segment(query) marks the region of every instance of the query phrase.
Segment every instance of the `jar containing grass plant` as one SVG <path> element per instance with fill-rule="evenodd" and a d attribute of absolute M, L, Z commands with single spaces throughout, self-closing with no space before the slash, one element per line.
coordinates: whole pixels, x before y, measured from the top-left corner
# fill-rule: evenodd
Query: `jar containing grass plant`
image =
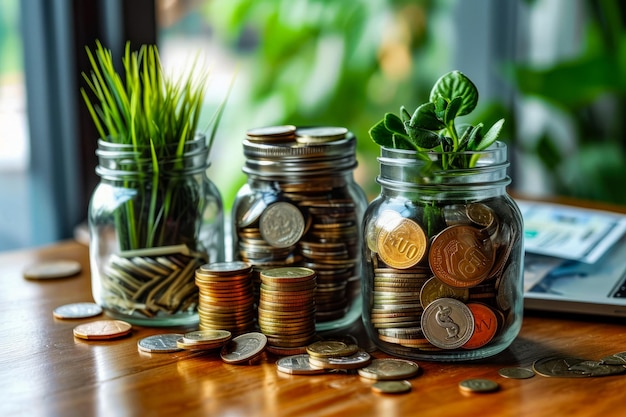
<path fill-rule="evenodd" d="M 204 263 L 224 261 L 224 229 L 222 200 L 219 191 L 207 176 L 211 146 L 215 132 L 215 124 L 210 135 L 199 133 L 197 126 L 203 99 L 206 76 L 194 80 L 191 76 L 178 80 L 169 80 L 163 76 L 157 49 L 153 46 L 142 46 L 138 52 L 132 52 L 127 44 L 123 60 L 124 79 L 115 72 L 110 51 L 98 44 L 94 52 L 87 50 L 92 66 L 91 74 L 84 76 L 89 89 L 81 91 L 100 135 L 96 152 L 98 163 L 96 172 L 101 179 L 91 197 L 88 216 L 93 297 L 109 315 L 136 324 L 154 326 L 185 326 L 197 324 L 198 289 L 195 284 L 195 270 Z M 222 108 L 217 113 L 216 125 Z"/>

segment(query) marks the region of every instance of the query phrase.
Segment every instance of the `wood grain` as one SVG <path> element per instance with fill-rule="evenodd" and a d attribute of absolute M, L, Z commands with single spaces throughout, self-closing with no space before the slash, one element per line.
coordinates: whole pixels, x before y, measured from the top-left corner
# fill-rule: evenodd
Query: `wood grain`
<path fill-rule="evenodd" d="M 216 353 L 185 352 L 162 354 L 148 354 L 137 351 L 137 342 L 141 337 L 166 331 L 162 329 L 135 327 L 130 336 L 114 341 L 87 341 L 74 338 L 71 330 L 78 324 L 89 320 L 57 320 L 52 315 L 52 310 L 62 304 L 91 300 L 88 248 L 71 240 L 53 246 L 0 254 L 0 277 L 2 284 L 0 295 L 0 410 L 2 415 L 57 416 L 307 416 L 486 416 L 623 416 L 626 387 L 626 376 L 578 379 L 534 377 L 527 380 L 504 379 L 498 375 L 498 369 L 507 366 L 531 366 L 535 359 L 552 355 L 567 355 L 595 359 L 626 350 L 626 326 L 617 320 L 581 317 L 569 317 L 533 313 L 525 316 L 521 333 L 509 349 L 494 358 L 461 364 L 417 361 L 423 370 L 419 376 L 411 380 L 413 388 L 410 393 L 397 396 L 378 394 L 371 390 L 371 382 L 353 374 L 337 373 L 312 376 L 287 375 L 276 372 L 275 357 L 267 355 L 253 365 L 229 365 L 222 362 Z M 48 281 L 33 281 L 22 278 L 22 269 L 35 262 L 54 259 L 71 259 L 80 261 L 84 268 L 79 276 Z M 487 394 L 465 394 L 458 389 L 458 383 L 465 378 L 491 378 L 502 386 L 498 392 Z M 373 351 L 375 357 L 388 356 Z"/>

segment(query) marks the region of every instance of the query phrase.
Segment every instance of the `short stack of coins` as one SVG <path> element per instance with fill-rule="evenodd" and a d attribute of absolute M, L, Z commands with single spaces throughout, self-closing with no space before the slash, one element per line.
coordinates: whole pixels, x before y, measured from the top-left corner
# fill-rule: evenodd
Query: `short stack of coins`
<path fill-rule="evenodd" d="M 264 270 L 260 273 L 261 283 L 258 310 L 258 324 L 262 333 L 267 336 L 269 346 L 280 348 L 295 348 L 305 346 L 311 343 L 316 334 L 315 325 L 315 302 L 316 272 L 310 269 L 301 267 L 283 267 Z"/>
<path fill-rule="evenodd" d="M 511 295 L 514 291 L 519 266 L 509 263 L 511 244 L 515 239 L 509 226 L 498 219 L 494 211 L 485 204 L 473 203 L 446 207 L 443 212 L 446 224 L 430 240 L 418 222 L 393 210 L 383 210 L 374 222 L 370 223 L 366 233 L 373 271 L 371 298 L 367 313 L 370 325 L 377 330 L 379 340 L 405 348 L 427 351 L 463 349 L 468 350 L 481 348 L 490 342 L 505 325 L 511 309 Z"/>
<path fill-rule="evenodd" d="M 254 330 L 255 326 L 255 315 L 252 276 L 252 266 L 244 262 L 237 261 L 233 262 L 222 262 L 203 265 L 195 271 L 195 281 L 199 291 L 199 303 L 198 307 L 199 321 L 199 329 L 204 330 L 226 330 L 235 335 L 242 334 Z"/>
<path fill-rule="evenodd" d="M 316 307 L 316 320 L 317 324 L 342 319 L 348 312 L 353 301 L 360 297 L 361 238 L 360 223 L 368 200 L 352 179 L 352 170 L 356 167 L 355 150 L 355 137 L 344 127 L 298 127 L 286 125 L 253 129 L 248 130 L 244 146 L 246 164 L 243 169 L 251 181 L 241 190 L 233 207 L 235 257 L 253 265 L 256 273 L 274 267 L 299 266 L 315 270 L 317 274 Z"/>

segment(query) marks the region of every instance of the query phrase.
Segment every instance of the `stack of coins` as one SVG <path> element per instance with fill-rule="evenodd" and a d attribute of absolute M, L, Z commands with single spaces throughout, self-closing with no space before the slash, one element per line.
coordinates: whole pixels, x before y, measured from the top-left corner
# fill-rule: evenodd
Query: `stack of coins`
<path fill-rule="evenodd" d="M 308 345 L 315 338 L 315 302 L 316 272 L 310 269 L 301 267 L 284 267 L 265 270 L 260 273 L 261 283 L 258 310 L 258 324 L 261 332 L 267 336 L 269 345 L 281 348 L 294 348 Z"/>
<path fill-rule="evenodd" d="M 350 172 L 356 165 L 354 154 L 354 138 L 345 127 L 299 127 L 292 132 L 285 125 L 248 130 L 244 148 L 247 159 L 244 171 L 253 178 L 271 181 L 271 187 L 261 186 L 256 192 L 245 195 L 240 193 L 235 208 L 236 241 L 235 252 L 238 258 L 253 265 L 256 271 L 277 267 L 301 266 L 313 269 L 317 272 L 316 309 L 316 323 L 322 323 L 340 319 L 346 315 L 353 300 L 360 296 L 360 224 L 366 199 L 342 172 Z M 291 141 L 286 139 L 292 133 Z"/>
<path fill-rule="evenodd" d="M 198 307 L 199 321 L 199 329 L 204 330 L 226 330 L 236 335 L 253 330 L 255 326 L 254 298 L 252 280 L 252 267 L 244 262 L 238 261 L 234 262 L 224 262 L 208 264 L 202 266 L 196 270 L 195 281 L 199 291 L 199 303 Z"/>

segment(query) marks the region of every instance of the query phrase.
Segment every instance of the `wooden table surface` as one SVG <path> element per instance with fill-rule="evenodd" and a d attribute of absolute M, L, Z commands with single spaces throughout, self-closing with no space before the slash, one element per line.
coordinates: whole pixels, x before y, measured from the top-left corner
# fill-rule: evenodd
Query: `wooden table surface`
<path fill-rule="evenodd" d="M 508 350 L 491 359 L 461 364 L 418 361 L 423 373 L 411 380 L 412 392 L 400 395 L 383 395 L 372 391 L 370 382 L 354 374 L 336 373 L 313 376 L 293 376 L 277 372 L 275 365 L 276 357 L 267 356 L 254 365 L 231 365 L 223 363 L 216 353 L 187 352 L 160 354 L 139 353 L 136 341 L 150 334 L 163 333 L 163 329 L 135 327 L 130 337 L 112 341 L 88 341 L 74 338 L 72 330 L 76 325 L 94 319 L 62 320 L 53 318 L 52 309 L 63 304 L 91 300 L 87 246 L 68 240 L 45 248 L 0 253 L 0 415 L 51 416 L 339 416 L 500 416 L 626 416 L 626 375 L 592 378 L 549 378 L 537 375 L 527 380 L 506 379 L 498 375 L 498 369 L 507 366 L 530 367 L 534 360 L 551 355 L 564 355 L 595 359 L 626 350 L 626 324 L 617 320 L 526 314 L 520 335 Z M 44 281 L 25 280 L 22 274 L 25 267 L 45 260 L 72 259 L 83 263 L 83 272 L 75 277 Z M 501 387 L 498 392 L 486 394 L 464 394 L 456 385 L 466 378 L 487 378 L 497 381 Z M 373 357 L 385 357 L 380 352 L 373 352 Z"/>

